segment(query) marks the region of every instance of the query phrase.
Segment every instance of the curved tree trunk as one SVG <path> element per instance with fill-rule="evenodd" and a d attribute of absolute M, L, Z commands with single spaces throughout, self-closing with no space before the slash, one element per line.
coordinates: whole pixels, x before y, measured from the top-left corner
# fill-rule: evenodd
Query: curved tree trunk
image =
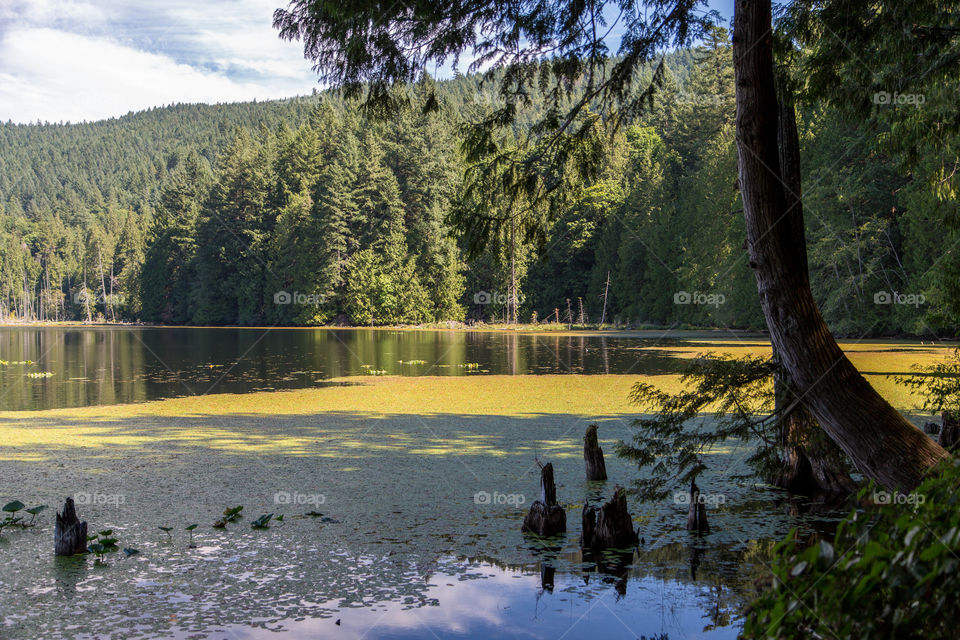
<path fill-rule="evenodd" d="M 827 437 L 803 403 L 798 403 L 788 384 L 779 376 L 775 376 L 775 399 L 778 413 L 785 412 L 780 418 L 779 434 L 782 465 L 776 477 L 769 480 L 776 485 L 795 493 L 810 494 L 850 494 L 857 490 L 857 486 L 845 468 L 843 454 L 834 442 Z"/>
<path fill-rule="evenodd" d="M 771 479 L 773 483 L 790 491 L 809 494 L 849 494 L 856 490 L 856 485 L 845 468 L 844 457 L 838 446 L 826 436 L 809 411 L 792 390 L 792 384 L 786 375 L 779 373 L 774 376 L 774 390 L 777 413 L 780 417 L 779 432 L 782 465 L 776 477 Z M 778 103 L 778 147 L 781 173 L 787 209 L 782 217 L 791 234 L 805 247 L 805 233 L 799 139 L 793 95 L 789 80 L 789 69 L 776 67 L 775 74 Z M 808 273 L 807 255 L 804 251 L 800 257 L 802 272 Z"/>
<path fill-rule="evenodd" d="M 866 475 L 889 488 L 909 490 L 918 485 L 927 469 L 950 454 L 913 426 L 871 387 L 839 348 L 822 317 L 810 290 L 803 235 L 799 235 L 796 217 L 789 216 L 791 204 L 782 178 L 778 139 L 779 117 L 773 66 L 771 6 L 770 0 L 736 0 L 733 45 L 737 107 L 736 120 L 739 178 L 744 207 L 750 265 L 754 269 L 763 310 L 774 349 L 805 404 L 820 425 Z"/>

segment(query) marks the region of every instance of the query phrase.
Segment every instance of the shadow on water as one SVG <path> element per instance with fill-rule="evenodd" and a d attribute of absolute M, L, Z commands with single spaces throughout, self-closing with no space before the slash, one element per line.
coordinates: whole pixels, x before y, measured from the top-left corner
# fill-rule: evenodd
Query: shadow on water
<path fill-rule="evenodd" d="M 77 586 L 86 580 L 88 573 L 88 559 L 84 557 L 62 557 L 56 556 L 52 560 L 54 566 L 53 573 L 58 596 L 68 601 L 73 600 L 77 595 Z"/>
<path fill-rule="evenodd" d="M 77 567 L 51 558 L 52 511 L 45 512 L 36 530 L 5 534 L 2 601 L 4 638 L 207 636 L 221 632 L 243 638 L 271 637 L 278 630 L 355 638 L 423 638 L 425 626 L 442 636 L 555 638 L 573 629 L 566 637 L 736 637 L 739 611 L 764 573 L 772 541 L 796 526 L 809 533 L 826 516 L 795 512 L 773 491 L 704 474 L 700 486 L 729 485 L 726 504 L 710 514 L 715 533 L 699 541 L 683 530 L 685 512 L 682 504 L 629 502 L 646 544 L 635 550 L 584 557 L 577 543 L 582 505 L 608 494 L 614 482 L 627 486 L 637 471 L 614 456 L 607 457 L 608 485 L 584 480 L 581 416 L 380 415 L 332 412 L 300 415 L 150 416 L 110 418 L 91 424 L 61 416 L 6 421 L 10 425 L 56 435 L 46 447 L 3 447 L 0 495 L 54 506 L 67 495 L 84 496 L 78 511 L 94 530 L 112 527 L 121 544 L 139 549 L 139 555 L 110 554 L 104 567 L 84 559 Z M 535 544 L 519 532 L 524 513 L 540 491 L 535 456 L 552 461 L 569 524 L 566 536 Z M 631 435 L 623 419 L 599 418 L 604 447 Z M 243 504 L 245 518 L 220 530 L 210 526 L 226 507 Z M 251 530 L 250 521 L 265 513 L 284 514 L 284 521 L 264 530 Z M 92 430 L 98 446 L 71 446 L 72 434 Z M 81 614 L 67 633 L 62 627 L 64 609 Z M 194 533 L 197 549 L 189 549 L 185 525 L 201 523 Z M 171 542 L 157 527 L 173 527 Z"/>

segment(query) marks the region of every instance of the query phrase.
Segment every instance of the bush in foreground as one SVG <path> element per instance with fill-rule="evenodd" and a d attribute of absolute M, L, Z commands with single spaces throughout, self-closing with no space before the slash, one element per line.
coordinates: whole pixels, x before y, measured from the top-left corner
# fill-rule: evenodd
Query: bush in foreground
<path fill-rule="evenodd" d="M 822 540 L 806 548 L 792 532 L 775 550 L 773 585 L 749 608 L 743 636 L 749 638 L 957 638 L 960 615 L 960 503 L 960 460 L 949 460 L 936 467 L 925 482 L 912 494 L 889 494 L 871 489 L 861 491 L 861 498 L 870 498 L 879 505 L 855 512 L 840 524 L 833 541 Z"/>

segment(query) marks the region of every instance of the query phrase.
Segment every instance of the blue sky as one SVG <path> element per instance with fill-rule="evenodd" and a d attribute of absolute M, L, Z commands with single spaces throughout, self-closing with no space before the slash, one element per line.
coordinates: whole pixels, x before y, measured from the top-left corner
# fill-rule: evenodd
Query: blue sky
<path fill-rule="evenodd" d="M 273 11 L 286 0 L 0 0 L 0 120 L 17 122 L 98 120 L 156 106 L 180 102 L 228 102 L 304 95 L 317 86 L 315 76 L 298 43 L 280 41 L 271 25 Z M 733 0 L 712 0 L 710 4 L 728 18 L 732 13 Z"/>

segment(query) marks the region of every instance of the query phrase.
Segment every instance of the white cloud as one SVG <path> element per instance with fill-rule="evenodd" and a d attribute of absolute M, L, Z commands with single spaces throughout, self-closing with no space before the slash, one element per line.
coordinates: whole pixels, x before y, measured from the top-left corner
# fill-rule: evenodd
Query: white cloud
<path fill-rule="evenodd" d="M 199 8 L 193 0 L 146 0 L 134 4 L 118 0 L 103 0 L 96 5 L 78 0 L 6 0 L 0 10 L 0 121 L 11 119 L 17 122 L 95 120 L 172 102 L 221 102 L 276 98 L 308 93 L 317 85 L 309 63 L 303 59 L 299 44 L 280 41 L 271 26 L 272 10 L 284 0 L 211 0 Z"/>
<path fill-rule="evenodd" d="M 107 23 L 107 15 L 102 8 L 81 0 L 6 0 L 0 8 L 0 22 L 7 24 L 16 24 L 37 26 L 65 24 L 69 24 L 77 28 L 89 28 Z"/>

